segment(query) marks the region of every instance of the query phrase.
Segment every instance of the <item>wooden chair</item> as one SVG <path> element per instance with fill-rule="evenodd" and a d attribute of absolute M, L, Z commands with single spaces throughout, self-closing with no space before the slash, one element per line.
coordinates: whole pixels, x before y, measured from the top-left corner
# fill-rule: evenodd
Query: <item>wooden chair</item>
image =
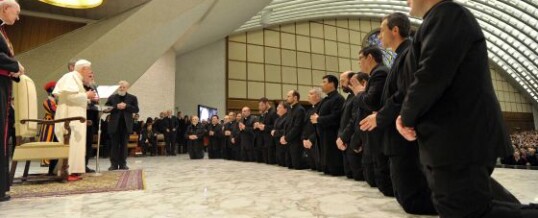
<path fill-rule="evenodd" d="M 157 144 L 158 152 L 160 155 L 164 155 L 165 153 L 165 149 L 166 143 L 164 139 L 164 134 L 159 133 L 158 135 L 157 133 Z"/>
<path fill-rule="evenodd" d="M 15 105 L 16 115 L 15 120 L 20 120 L 20 124 L 16 122 L 16 135 L 18 139 L 17 145 L 14 150 L 10 174 L 10 182 L 13 183 L 18 161 L 26 161 L 23 177 L 19 179 L 22 182 L 29 181 L 29 176 L 28 171 L 32 160 L 53 159 L 59 159 L 63 164 L 63 168 L 59 176 L 31 175 L 33 181 L 56 180 L 66 181 L 67 177 L 67 159 L 69 155 L 69 140 L 71 133 L 69 123 L 73 121 L 85 122 L 87 120 L 83 117 L 74 117 L 56 120 L 43 120 L 37 119 L 37 101 L 35 85 L 31 79 L 26 76 L 22 76 L 19 83 L 14 84 L 13 92 L 15 100 Z M 54 124 L 63 122 L 67 131 L 64 135 L 64 142 L 30 142 L 21 144 L 23 138 L 35 138 L 37 135 L 37 130 L 38 124 Z"/>
<path fill-rule="evenodd" d="M 138 147 L 138 141 L 139 137 L 138 134 L 134 133 L 130 135 L 129 136 L 127 147 L 129 152 L 128 152 L 131 156 L 135 156 L 137 152 L 139 152 L 140 151 Z"/>

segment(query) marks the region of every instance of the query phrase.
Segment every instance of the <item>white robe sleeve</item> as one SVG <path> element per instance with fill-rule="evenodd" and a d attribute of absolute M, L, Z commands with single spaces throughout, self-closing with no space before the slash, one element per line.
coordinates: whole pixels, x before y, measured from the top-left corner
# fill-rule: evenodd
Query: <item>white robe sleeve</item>
<path fill-rule="evenodd" d="M 54 90 L 53 89 L 53 94 L 56 95 L 61 96 L 60 101 L 64 101 L 68 105 L 72 105 L 83 106 L 87 104 L 87 96 L 84 90 L 80 90 L 80 86 L 79 86 L 76 81 L 75 75 L 69 74 L 62 77 L 57 83 Z"/>

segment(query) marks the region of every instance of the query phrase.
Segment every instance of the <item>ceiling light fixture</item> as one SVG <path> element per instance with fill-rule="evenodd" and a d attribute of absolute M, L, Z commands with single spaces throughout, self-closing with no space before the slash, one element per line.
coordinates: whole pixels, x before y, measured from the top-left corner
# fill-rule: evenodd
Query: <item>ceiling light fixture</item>
<path fill-rule="evenodd" d="M 60 7 L 76 9 L 85 9 L 94 8 L 102 4 L 103 0 L 39 0 L 39 1 Z"/>

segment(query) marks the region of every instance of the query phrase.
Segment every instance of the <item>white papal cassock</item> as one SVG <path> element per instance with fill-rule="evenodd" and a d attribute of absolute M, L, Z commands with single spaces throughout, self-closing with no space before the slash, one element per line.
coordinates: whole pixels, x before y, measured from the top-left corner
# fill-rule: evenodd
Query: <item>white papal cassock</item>
<path fill-rule="evenodd" d="M 53 94 L 58 96 L 58 101 L 57 110 L 55 115 L 55 119 L 59 119 L 78 116 L 86 118 L 87 100 L 87 95 L 82 83 L 82 75 L 76 71 L 74 71 L 66 74 L 60 78 L 55 87 Z M 87 129 L 86 123 L 82 123 L 78 121 L 70 121 L 71 134 L 69 144 L 70 145 L 68 163 L 68 173 L 85 173 L 86 127 Z M 55 126 L 55 134 L 59 142 L 63 142 L 64 134 L 65 130 L 64 123 L 57 123 Z"/>

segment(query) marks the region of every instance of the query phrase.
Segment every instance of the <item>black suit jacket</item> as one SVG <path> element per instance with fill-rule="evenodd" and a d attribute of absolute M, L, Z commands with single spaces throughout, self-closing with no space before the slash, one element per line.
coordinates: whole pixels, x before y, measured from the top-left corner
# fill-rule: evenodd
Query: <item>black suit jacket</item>
<path fill-rule="evenodd" d="M 261 133 L 258 135 L 262 138 L 264 147 L 269 147 L 274 145 L 273 140 L 271 135 L 271 131 L 273 130 L 275 122 L 278 117 L 274 108 L 275 107 L 271 107 L 266 113 L 260 115 L 259 122 L 265 125 L 265 126 L 264 130 L 259 132 Z"/>
<path fill-rule="evenodd" d="M 243 130 L 239 130 L 241 134 L 239 134 L 241 139 L 240 144 L 241 142 L 241 147 L 246 148 L 250 148 L 254 146 L 255 135 L 253 126 L 255 122 L 259 122 L 256 116 L 251 115 L 242 119 L 242 123 L 246 126 Z"/>
<path fill-rule="evenodd" d="M 377 126 L 384 132 L 383 143 L 383 150 L 386 155 L 403 155 L 409 152 L 417 151 L 414 149 L 408 149 L 412 146 L 417 146 L 415 142 L 410 142 L 404 139 L 399 133 L 396 128 L 395 123 L 401 109 L 401 105 L 404 99 L 408 88 L 413 79 L 413 74 L 416 69 L 416 63 L 409 61 L 413 58 L 409 51 L 412 41 L 407 39 L 400 44 L 396 50 L 397 56 L 393 63 L 386 81 L 383 92 L 381 102 L 383 106 L 378 112 L 376 118 Z"/>
<path fill-rule="evenodd" d="M 480 164 L 493 164 L 498 156 L 506 156 L 513 153 L 511 143 L 504 124 L 499 104 L 494 91 L 489 70 L 486 41 L 480 26 L 471 12 L 462 6 L 451 1 L 442 1 L 433 7 L 424 17 L 423 23 L 418 30 L 414 38 L 413 51 L 418 68 L 414 74 L 414 80 L 408 90 L 401 112 L 402 119 L 405 126 L 416 128 L 421 160 L 425 165 L 436 166 L 467 163 Z"/>
<path fill-rule="evenodd" d="M 120 96 L 121 95 L 115 94 L 109 97 L 106 103 L 107 106 L 111 106 L 113 108 L 110 115 L 111 119 L 108 128 L 108 134 L 115 134 L 119 126 L 120 116 L 123 116 L 128 134 L 131 134 L 133 131 L 133 114 L 139 112 L 137 97 L 128 93 L 125 96 L 124 102 L 127 106 L 124 110 L 120 110 L 117 108 L 117 104 L 121 103 Z"/>
<path fill-rule="evenodd" d="M 174 116 L 169 117 L 165 117 L 161 123 L 164 133 L 168 133 L 166 131 L 167 128 L 169 131 L 169 133 L 174 133 L 175 135 L 175 131 L 177 131 L 179 127 L 179 123 L 177 118 Z"/>
<path fill-rule="evenodd" d="M 366 112 L 374 111 L 378 111 L 381 107 L 381 99 L 385 82 L 388 74 L 389 70 L 386 66 L 380 64 L 374 68 L 370 74 L 370 78 L 365 88 L 365 92 L 358 96 L 357 103 L 364 116 L 367 116 Z M 381 128 L 377 128 L 372 131 L 367 133 L 367 137 L 366 146 L 364 146 L 364 152 L 371 153 L 369 152 L 377 153 L 382 151 L 382 142 L 383 132 L 379 129 Z"/>
<path fill-rule="evenodd" d="M 302 148 L 302 133 L 304 125 L 305 114 L 305 110 L 303 106 L 298 103 L 297 104 L 293 105 L 290 111 L 287 116 L 287 121 L 284 132 L 284 137 L 285 139 L 288 143 L 288 145 L 294 144 L 295 145 L 301 145 Z"/>

